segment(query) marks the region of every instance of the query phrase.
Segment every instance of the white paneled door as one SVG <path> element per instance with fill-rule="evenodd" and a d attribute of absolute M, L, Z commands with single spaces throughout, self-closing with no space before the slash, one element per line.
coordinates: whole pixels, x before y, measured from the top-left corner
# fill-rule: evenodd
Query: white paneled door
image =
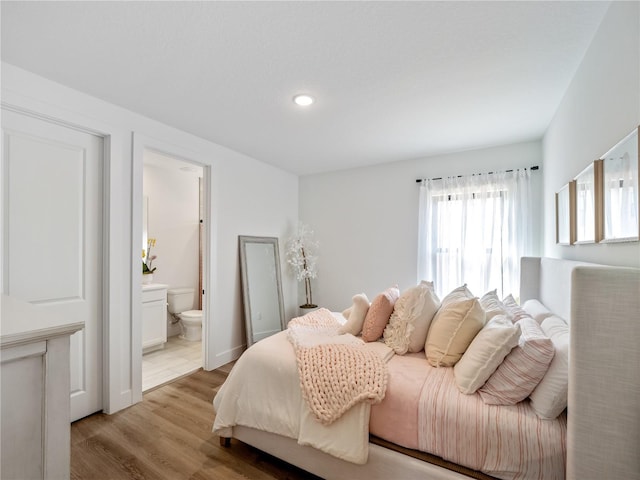
<path fill-rule="evenodd" d="M 19 298 L 67 317 L 72 321 L 84 320 L 85 328 L 71 336 L 71 419 L 75 420 L 102 409 L 102 266 L 103 192 L 102 172 L 103 164 L 103 138 L 56 123 L 3 109 L 2 114 L 3 147 L 2 158 L 3 188 L 3 256 L 2 287 L 5 294 Z"/>

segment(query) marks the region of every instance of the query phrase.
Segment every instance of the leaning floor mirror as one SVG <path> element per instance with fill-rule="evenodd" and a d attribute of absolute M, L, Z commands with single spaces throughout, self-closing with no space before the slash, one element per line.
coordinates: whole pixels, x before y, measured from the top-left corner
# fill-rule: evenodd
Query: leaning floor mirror
<path fill-rule="evenodd" d="M 281 280 L 278 239 L 273 237 L 239 236 L 240 265 L 247 341 L 247 347 L 262 339 L 281 331 L 285 328 L 284 309 Z"/>

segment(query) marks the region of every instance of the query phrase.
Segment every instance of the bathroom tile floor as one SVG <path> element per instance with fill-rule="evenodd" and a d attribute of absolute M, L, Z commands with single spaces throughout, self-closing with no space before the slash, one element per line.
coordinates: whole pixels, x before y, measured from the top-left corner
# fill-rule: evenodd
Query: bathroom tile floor
<path fill-rule="evenodd" d="M 202 366 L 202 346 L 201 342 L 193 342 L 182 339 L 180 336 L 171 336 L 168 340 L 163 349 L 157 350 L 143 355 L 142 362 L 142 388 L 143 392 L 179 377 L 197 370 Z"/>

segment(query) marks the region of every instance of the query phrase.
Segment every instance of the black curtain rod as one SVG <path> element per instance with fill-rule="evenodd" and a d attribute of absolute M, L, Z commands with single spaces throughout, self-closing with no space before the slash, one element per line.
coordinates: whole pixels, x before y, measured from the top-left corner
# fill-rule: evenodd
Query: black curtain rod
<path fill-rule="evenodd" d="M 530 167 L 530 170 L 538 170 L 540 166 L 535 165 Z M 416 179 L 416 183 L 422 183 L 424 179 Z M 435 178 L 430 179 L 432 180 L 439 180 L 443 178 L 441 177 L 437 177 Z M 513 168 L 505 171 L 506 172 L 513 172 Z M 495 172 L 489 172 L 486 174 L 493 174 L 497 172 Z M 463 177 L 463 175 L 458 175 L 457 178 Z M 471 174 L 474 175 L 481 175 L 479 174 Z"/>

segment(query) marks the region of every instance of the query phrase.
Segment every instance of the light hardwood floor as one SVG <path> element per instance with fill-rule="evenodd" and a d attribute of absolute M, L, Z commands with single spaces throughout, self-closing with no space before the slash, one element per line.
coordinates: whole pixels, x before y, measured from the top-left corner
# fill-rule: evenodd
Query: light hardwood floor
<path fill-rule="evenodd" d="M 171 336 L 163 348 L 143 355 L 142 360 L 142 388 L 144 392 L 173 380 L 184 375 L 195 371 L 202 367 L 202 343 L 188 341 L 177 336 Z"/>
<path fill-rule="evenodd" d="M 261 480 L 286 479 L 295 480 L 319 478 L 233 439 L 230 448 L 219 446 L 219 439 L 211 432 L 214 416 L 212 400 L 218 388 L 224 381 L 230 369 L 229 365 L 208 373 L 202 370 L 144 394 L 142 402 L 113 415 L 95 414 L 73 423 L 71 427 L 71 479 L 93 479 L 216 480 L 252 479 Z"/>

